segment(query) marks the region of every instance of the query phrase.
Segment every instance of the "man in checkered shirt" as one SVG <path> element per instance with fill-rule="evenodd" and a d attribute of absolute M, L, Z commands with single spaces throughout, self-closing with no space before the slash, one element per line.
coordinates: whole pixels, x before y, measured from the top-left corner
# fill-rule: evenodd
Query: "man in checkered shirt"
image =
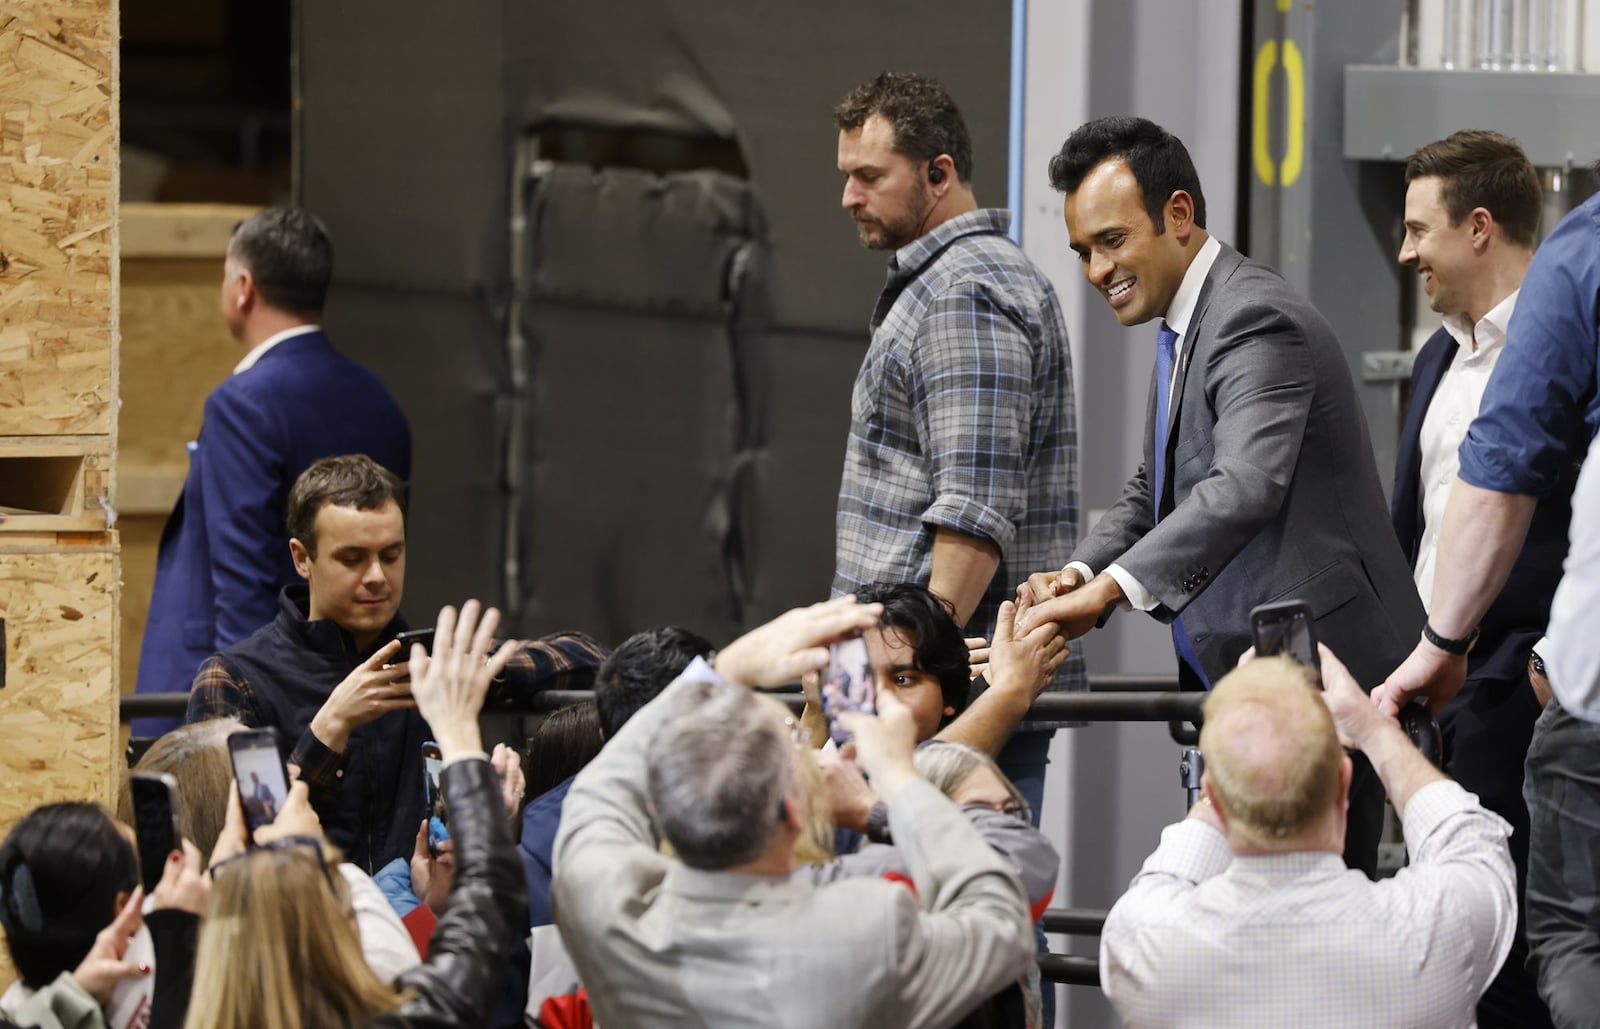
<path fill-rule="evenodd" d="M 1008 600 L 1033 568 L 1062 566 L 1077 537 L 1076 432 L 1070 352 L 1059 304 L 1050 281 L 1008 237 L 1009 212 L 978 207 L 971 185 L 971 143 L 960 112 L 941 85 L 922 76 L 887 72 L 848 94 L 834 111 L 839 134 L 838 167 L 845 177 L 842 201 L 867 248 L 889 251 L 888 280 L 871 318 L 872 341 L 857 378 L 838 506 L 835 596 L 876 581 L 920 583 L 951 604 L 967 635 L 992 638 L 998 620 L 1013 616 Z M 1045 765 L 1053 727 L 1034 724 L 1014 735 L 998 760 L 1036 811 L 1041 806 Z M 1082 656 L 1073 654 L 1049 689 L 1082 689 L 1084 684 Z M 984 717 L 981 697 L 967 717 Z"/>
<path fill-rule="evenodd" d="M 1200 746 L 1206 763 L 1201 799 L 1183 821 L 1164 829 L 1160 845 L 1109 914 L 1101 936 L 1100 967 L 1103 990 L 1129 1027 L 1472 1027 L 1478 1000 L 1507 956 L 1516 927 L 1515 876 L 1507 841 L 1511 826 L 1429 763 L 1394 722 L 1377 710 L 1326 646 L 1321 648 L 1322 694 L 1307 670 L 1283 657 L 1255 660 L 1224 678 L 1206 700 Z M 1340 738 L 1367 754 L 1402 821 L 1411 864 L 1391 879 L 1373 882 L 1341 860 L 1352 766 Z"/>

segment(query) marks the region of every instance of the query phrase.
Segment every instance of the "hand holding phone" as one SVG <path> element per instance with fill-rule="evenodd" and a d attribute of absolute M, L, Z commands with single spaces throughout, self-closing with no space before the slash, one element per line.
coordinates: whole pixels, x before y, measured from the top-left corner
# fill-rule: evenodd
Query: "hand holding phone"
<path fill-rule="evenodd" d="M 135 831 L 142 882 L 146 896 L 152 894 L 163 875 L 168 856 L 180 847 L 176 816 L 177 786 L 174 776 L 162 773 L 133 772 L 130 777 L 130 788 L 134 809 Z"/>
<path fill-rule="evenodd" d="M 829 645 L 829 664 L 824 671 L 821 690 L 824 712 L 827 717 L 830 737 L 840 746 L 849 740 L 852 734 L 841 724 L 839 716 L 844 712 L 876 713 L 875 682 L 864 639 L 858 636 Z"/>
<path fill-rule="evenodd" d="M 1320 683 L 1321 667 L 1313 616 L 1310 605 L 1299 599 L 1257 606 L 1251 612 L 1251 623 L 1257 657 L 1283 654 L 1312 670 Z"/>
<path fill-rule="evenodd" d="M 448 828 L 448 814 L 442 789 L 442 752 L 438 743 L 430 741 L 421 745 L 425 774 L 425 791 L 428 826 L 428 851 L 430 856 L 437 857 L 441 845 L 450 838 Z"/>
<path fill-rule="evenodd" d="M 289 791 L 287 775 L 278 747 L 276 731 L 270 728 L 234 732 L 228 739 L 230 756 L 249 835 L 252 840 L 257 829 L 274 821 L 284 805 Z"/>

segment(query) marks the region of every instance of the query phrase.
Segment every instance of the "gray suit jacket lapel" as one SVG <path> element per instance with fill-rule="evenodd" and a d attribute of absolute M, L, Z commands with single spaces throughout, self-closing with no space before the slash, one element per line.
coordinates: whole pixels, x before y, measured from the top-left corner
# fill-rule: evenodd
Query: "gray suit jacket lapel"
<path fill-rule="evenodd" d="M 1223 243 L 1222 248 L 1203 282 L 1188 328 L 1172 388 L 1168 415 L 1167 438 L 1161 441 L 1162 452 L 1171 455 L 1172 434 L 1176 431 L 1185 390 L 1187 375 L 1192 360 L 1203 337 L 1202 330 L 1205 315 L 1211 301 L 1220 287 L 1242 263 L 1243 256 Z M 1169 467 L 1168 478 L 1172 474 Z"/>

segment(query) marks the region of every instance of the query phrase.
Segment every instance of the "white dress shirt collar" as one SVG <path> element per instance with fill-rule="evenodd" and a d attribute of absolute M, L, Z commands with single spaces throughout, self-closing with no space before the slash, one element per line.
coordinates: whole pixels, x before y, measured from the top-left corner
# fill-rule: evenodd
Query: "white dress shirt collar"
<path fill-rule="evenodd" d="M 1467 359 L 1502 345 L 1506 337 L 1506 330 L 1520 290 L 1513 291 L 1492 308 L 1473 326 L 1465 315 L 1459 313 L 1447 315 L 1443 318 L 1443 325 L 1461 347 L 1458 359 Z"/>
<path fill-rule="evenodd" d="M 233 374 L 239 374 L 252 368 L 269 350 L 288 339 L 322 330 L 319 324 L 306 324 L 293 327 L 279 332 L 262 341 L 252 348 L 234 368 Z"/>
<path fill-rule="evenodd" d="M 1180 337 L 1185 336 L 1196 308 L 1202 286 L 1221 250 L 1221 244 L 1215 236 L 1209 236 L 1190 264 L 1178 289 L 1169 305 L 1165 321 L 1168 327 Z"/>

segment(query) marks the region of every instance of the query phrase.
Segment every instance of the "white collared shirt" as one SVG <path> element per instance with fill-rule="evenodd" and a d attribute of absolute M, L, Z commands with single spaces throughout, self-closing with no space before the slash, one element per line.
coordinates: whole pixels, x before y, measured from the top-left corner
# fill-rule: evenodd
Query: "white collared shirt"
<path fill-rule="evenodd" d="M 1098 952 L 1103 991 L 1128 1025 L 1175 1027 L 1390 1026 L 1471 1027 L 1478 999 L 1503 962 L 1516 934 L 1516 877 L 1506 841 L 1512 829 L 1453 781 L 1439 780 L 1417 790 L 1403 808 L 1402 822 L 1411 864 L 1390 879 L 1374 882 L 1346 867 L 1337 853 L 1303 852 L 1232 857 L 1222 834 L 1192 818 L 1165 828 L 1161 843 L 1106 918 Z"/>
<path fill-rule="evenodd" d="M 1190 326 L 1204 282 L 1221 250 L 1221 244 L 1215 236 L 1209 236 L 1190 264 L 1166 314 L 1165 324 L 1178 336 L 1174 347 L 1171 377 L 1167 384 L 1170 418 L 1175 416 L 1170 403 L 1182 367 Z M 1131 610 L 1152 611 L 1159 603 L 1157 598 L 1120 565 L 1114 563 L 1105 570 L 1120 586 Z M 1083 562 L 1072 562 L 1066 567 L 1078 570 L 1087 582 L 1095 573 Z M 1164 440 L 1156 440 L 1155 445 L 1158 449 L 1164 446 Z M 1153 503 L 1159 503 L 1159 498 L 1153 498 Z"/>
<path fill-rule="evenodd" d="M 262 341 L 252 348 L 234 368 L 233 374 L 238 374 L 250 369 L 272 348 L 289 339 L 321 330 L 320 324 L 305 324 L 283 330 Z"/>
<path fill-rule="evenodd" d="M 1463 314 L 1446 315 L 1442 323 L 1458 345 L 1458 351 L 1440 381 L 1428 407 L 1420 432 L 1421 459 L 1420 472 L 1422 526 L 1414 574 L 1414 578 L 1425 609 L 1431 605 L 1439 534 L 1451 489 L 1460 473 L 1459 448 L 1479 408 L 1491 374 L 1503 348 L 1507 329 L 1520 289 L 1506 296 L 1473 326 Z"/>

